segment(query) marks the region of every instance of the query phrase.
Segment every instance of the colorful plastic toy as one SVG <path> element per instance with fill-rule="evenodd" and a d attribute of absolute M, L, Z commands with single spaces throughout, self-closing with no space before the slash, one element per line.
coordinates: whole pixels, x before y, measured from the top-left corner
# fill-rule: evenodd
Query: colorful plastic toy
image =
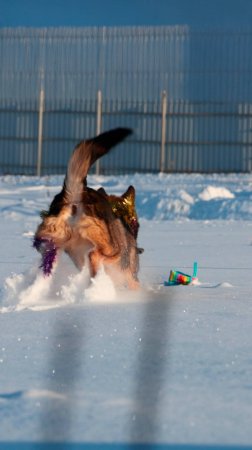
<path fill-rule="evenodd" d="M 164 282 L 164 286 L 168 286 L 181 285 L 179 284 L 186 285 L 191 284 L 191 283 L 196 281 L 197 280 L 197 276 L 198 266 L 197 262 L 194 262 L 193 271 L 193 275 L 191 276 L 182 272 L 171 270 L 170 273 L 169 280 Z"/>

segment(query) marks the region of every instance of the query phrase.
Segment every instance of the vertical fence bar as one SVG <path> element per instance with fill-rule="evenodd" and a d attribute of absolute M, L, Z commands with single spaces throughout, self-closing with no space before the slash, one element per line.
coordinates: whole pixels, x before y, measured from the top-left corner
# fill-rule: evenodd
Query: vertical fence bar
<path fill-rule="evenodd" d="M 160 172 L 164 172 L 165 168 L 165 154 L 166 134 L 166 125 L 167 105 L 167 95 L 166 91 L 163 91 L 162 96 L 162 115 L 161 134 L 161 143 L 160 162 Z"/>
<path fill-rule="evenodd" d="M 45 99 L 44 90 L 42 89 L 40 90 L 39 107 L 39 111 L 38 130 L 38 141 L 37 160 L 37 176 L 40 177 L 41 175 L 41 168 L 42 154 L 42 150 L 43 130 L 43 123 L 44 103 L 44 97 Z"/>
<path fill-rule="evenodd" d="M 102 94 L 101 90 L 98 90 L 97 95 L 97 114 L 96 131 L 96 135 L 98 135 L 101 133 L 102 119 Z M 99 158 L 96 162 L 96 175 L 99 175 L 100 173 L 100 163 Z"/>

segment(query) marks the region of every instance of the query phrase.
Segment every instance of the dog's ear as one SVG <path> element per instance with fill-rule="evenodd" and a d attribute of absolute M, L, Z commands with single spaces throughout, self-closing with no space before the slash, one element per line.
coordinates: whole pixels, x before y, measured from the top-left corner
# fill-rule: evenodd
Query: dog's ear
<path fill-rule="evenodd" d="M 131 185 L 130 185 L 127 190 L 122 196 L 122 198 L 127 200 L 130 204 L 135 205 L 135 188 Z"/>
<path fill-rule="evenodd" d="M 102 187 L 100 187 L 97 191 L 98 193 L 104 195 L 102 196 L 108 197 L 108 195 L 104 188 Z"/>
<path fill-rule="evenodd" d="M 43 211 L 41 214 L 41 216 L 43 219 L 51 215 L 56 216 L 60 213 L 63 207 L 67 203 L 67 199 L 65 187 L 65 183 L 64 182 L 63 187 L 60 193 L 56 195 L 52 201 L 48 212 Z"/>
<path fill-rule="evenodd" d="M 49 211 L 43 210 L 40 212 L 40 215 L 41 219 L 44 219 L 49 216 Z"/>

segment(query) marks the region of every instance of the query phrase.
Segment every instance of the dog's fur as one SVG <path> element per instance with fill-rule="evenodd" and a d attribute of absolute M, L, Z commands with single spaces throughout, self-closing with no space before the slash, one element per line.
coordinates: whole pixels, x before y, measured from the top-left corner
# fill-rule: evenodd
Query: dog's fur
<path fill-rule="evenodd" d="M 90 140 L 80 142 L 76 147 L 70 159 L 62 190 L 53 200 L 47 212 L 42 212 L 42 222 L 35 233 L 35 240 L 40 240 L 52 242 L 58 250 L 64 250 L 80 270 L 83 266 L 88 256 L 91 277 L 95 276 L 102 263 L 110 274 L 116 271 L 116 278 L 120 274 L 121 281 L 132 289 L 136 289 L 139 285 L 137 274 L 139 269 L 138 252 L 135 232 L 130 228 L 126 214 L 115 210 L 112 204 L 111 197 L 107 195 L 105 191 L 101 189 L 97 191 L 88 187 L 86 179 L 89 168 L 96 160 L 107 153 L 110 149 L 129 135 L 131 130 L 123 128 L 118 128 L 102 134 Z M 129 193 L 124 193 L 123 199 L 130 197 L 134 188 L 130 186 Z M 136 213 L 134 219 L 138 223 Z"/>
<path fill-rule="evenodd" d="M 99 188 L 98 192 L 104 195 L 110 204 L 113 212 L 116 216 L 116 217 L 120 218 L 123 224 L 126 228 L 133 236 L 137 240 L 140 225 L 139 224 L 135 203 L 135 189 L 131 184 L 125 193 L 120 196 L 112 195 L 107 194 L 104 188 Z M 137 250 L 139 254 L 143 253 L 144 249 L 137 247 Z"/>

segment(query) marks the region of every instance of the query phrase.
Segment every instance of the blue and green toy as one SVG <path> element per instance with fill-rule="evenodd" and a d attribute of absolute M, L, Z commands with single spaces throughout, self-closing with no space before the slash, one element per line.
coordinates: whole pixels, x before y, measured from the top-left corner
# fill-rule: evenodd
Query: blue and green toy
<path fill-rule="evenodd" d="M 197 262 L 194 262 L 193 269 L 193 274 L 192 276 L 179 271 L 171 270 L 170 273 L 169 280 L 164 282 L 164 286 L 184 285 L 186 285 L 191 284 L 197 280 L 198 265 Z"/>

